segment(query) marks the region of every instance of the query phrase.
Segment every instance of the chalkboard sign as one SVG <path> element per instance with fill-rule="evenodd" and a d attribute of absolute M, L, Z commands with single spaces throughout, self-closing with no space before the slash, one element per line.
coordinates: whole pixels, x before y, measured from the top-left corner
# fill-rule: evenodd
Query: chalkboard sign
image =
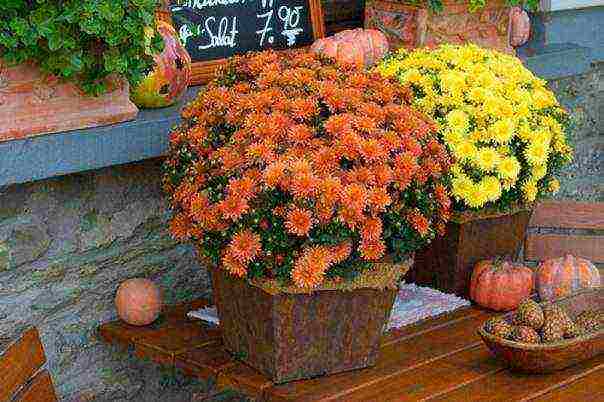
<path fill-rule="evenodd" d="M 324 36 L 324 27 L 320 0 L 171 0 L 170 5 L 172 20 L 174 26 L 193 61 L 193 84 L 205 83 L 212 78 L 215 70 L 228 57 L 246 52 L 270 49 L 283 50 L 311 45 L 315 40 Z"/>

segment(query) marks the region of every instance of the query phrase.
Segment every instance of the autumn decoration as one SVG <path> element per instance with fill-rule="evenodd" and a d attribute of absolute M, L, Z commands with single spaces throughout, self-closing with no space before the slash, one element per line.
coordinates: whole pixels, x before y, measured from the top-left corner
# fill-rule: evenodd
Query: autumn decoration
<path fill-rule="evenodd" d="M 478 262 L 475 266 L 472 274 L 470 286 L 470 296 L 472 300 L 481 306 L 497 311 L 508 311 L 517 308 L 520 302 L 530 296 L 533 288 L 533 271 L 522 264 L 513 262 L 502 258 L 496 258 Z"/>
<path fill-rule="evenodd" d="M 562 257 L 545 260 L 539 265 L 537 273 L 536 284 L 537 290 L 541 299 L 547 301 L 569 296 L 583 289 L 596 288 L 601 287 L 601 280 L 598 268 L 588 260 L 583 258 L 568 254 Z"/>
<path fill-rule="evenodd" d="M 138 106 L 142 108 L 157 108 L 169 106 L 177 102 L 186 92 L 191 76 L 191 58 L 182 44 L 177 33 L 171 24 L 158 18 L 156 22 L 156 29 L 161 36 L 164 44 L 163 50 L 152 54 L 154 62 L 152 69 L 146 73 L 141 81 L 131 90 L 131 100 Z M 150 39 L 152 30 L 148 29 L 146 38 Z M 148 51 L 152 52 L 148 46 Z"/>
<path fill-rule="evenodd" d="M 158 317 L 162 307 L 162 300 L 161 293 L 158 286 L 152 281 L 144 278 L 133 278 L 125 281 L 120 285 L 116 293 L 115 302 L 118 315 L 122 320 L 131 325 L 140 326 L 148 325 L 155 321 Z"/>
<path fill-rule="evenodd" d="M 409 275 L 417 282 L 467 296 L 472 268 L 478 261 L 501 255 L 517 256 L 535 202 L 558 191 L 560 184 L 556 176 L 572 158 L 572 149 L 567 140 L 569 118 L 547 86 L 546 81 L 535 76 L 515 57 L 469 44 L 465 45 L 442 45 L 432 50 L 424 48 L 411 51 L 402 50 L 386 58 L 376 69 L 386 77 L 394 77 L 411 89 L 413 105 L 434 119 L 439 124 L 439 138 L 451 153 L 455 161 L 450 171 L 449 190 L 453 197 L 452 216 L 445 236 L 417 255 L 415 268 Z"/>
<path fill-rule="evenodd" d="M 173 209 L 171 232 L 177 238 L 195 243 L 204 264 L 210 267 L 224 346 L 278 383 L 375 365 L 381 334 L 394 302 L 400 278 L 409 268 L 413 251 L 430 241 L 442 230 L 449 215 L 450 200 L 443 180 L 451 162 L 445 148 L 437 139 L 435 123 L 409 106 L 410 91 L 392 80 L 321 55 L 302 51 L 269 51 L 232 58 L 217 77 L 183 111 L 183 123 L 172 132 L 163 183 Z"/>
<path fill-rule="evenodd" d="M 330 37 L 316 40 L 310 49 L 316 53 L 332 57 L 340 62 L 353 64 L 360 67 L 371 67 L 383 58 L 389 49 L 388 42 L 384 34 L 378 30 L 357 28 L 352 30 L 346 30 L 338 33 Z"/>
<path fill-rule="evenodd" d="M 437 141 L 435 124 L 408 105 L 410 91 L 375 73 L 367 73 L 311 53 L 267 51 L 233 59 L 218 78 L 200 93 L 183 111 L 184 123 L 171 133 L 169 157 L 165 165 L 165 189 L 170 195 L 174 214 L 170 230 L 180 240 L 190 239 L 200 245 L 207 259 L 237 277 L 273 278 L 311 289 L 320 285 L 327 279 L 351 279 L 387 256 L 401 261 L 417 248 L 429 242 L 444 226 L 449 214 L 450 202 L 443 180 L 450 163 L 445 147 Z"/>

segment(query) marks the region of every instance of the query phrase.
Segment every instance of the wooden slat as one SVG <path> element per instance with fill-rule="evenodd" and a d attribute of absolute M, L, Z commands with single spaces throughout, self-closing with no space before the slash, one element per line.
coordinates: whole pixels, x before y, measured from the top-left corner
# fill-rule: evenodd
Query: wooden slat
<path fill-rule="evenodd" d="M 560 257 L 568 253 L 585 258 L 597 263 L 604 263 L 604 236 L 588 236 L 549 234 L 531 234 L 527 236 L 525 248 L 525 259 L 532 261 L 540 261 L 544 259 Z"/>
<path fill-rule="evenodd" d="M 205 381 L 210 380 L 216 380 L 220 373 L 236 364 L 235 360 L 232 359 L 231 355 L 224 350 L 222 344 L 211 345 L 193 349 L 176 356 L 175 361 L 175 366 L 187 375 L 201 379 Z"/>
<path fill-rule="evenodd" d="M 430 399 L 431 401 L 464 402 L 468 401 L 477 402 L 505 402 L 527 400 L 540 396 L 573 382 L 591 373 L 604 367 L 604 354 L 595 358 L 564 370 L 544 375 L 519 374 L 506 370 L 501 371 L 468 384 L 460 384 L 460 387 L 440 396 Z M 570 400 L 567 402 L 579 402 L 579 400 Z"/>
<path fill-rule="evenodd" d="M 14 402 L 54 402 L 58 401 L 51 378 L 47 370 L 43 370 L 38 373 L 28 385 L 15 397 Z"/>
<path fill-rule="evenodd" d="M 411 335 L 401 338 L 401 342 L 391 342 L 383 346 L 380 350 L 380 355 L 376 366 L 367 369 L 337 374 L 325 377 L 279 385 L 270 389 L 267 394 L 269 400 L 282 401 L 326 401 L 341 398 L 345 399 L 358 390 L 367 387 L 371 387 L 387 378 L 392 378 L 410 370 L 432 362 L 441 358 L 446 358 L 455 353 L 478 346 L 481 342 L 475 330 L 491 314 L 484 312 L 475 316 L 471 316 L 463 320 L 455 320 L 448 326 L 437 326 L 433 330 L 417 332 L 415 336 Z"/>
<path fill-rule="evenodd" d="M 43 349 L 37 329 L 31 328 L 24 333 L 16 342 L 10 345 L 7 349 L 0 357 L 0 401 L 8 400 L 11 397 L 31 378 L 46 361 Z"/>
<path fill-rule="evenodd" d="M 484 345 L 474 347 L 437 360 L 429 364 L 412 369 L 391 377 L 387 377 L 369 387 L 361 388 L 346 396 L 326 400 L 353 402 L 380 401 L 384 402 L 393 401 L 417 401 L 444 394 L 448 391 L 462 384 L 467 384 L 505 369 L 502 365 L 493 358 Z"/>
<path fill-rule="evenodd" d="M 185 352 L 196 348 L 221 342 L 221 334 L 217 328 L 207 327 L 200 322 L 190 322 L 174 326 L 169 324 L 157 330 L 152 333 L 148 333 L 134 339 L 134 351 L 136 356 L 143 359 L 147 359 L 160 364 L 170 366 L 174 366 L 176 356 Z"/>
<path fill-rule="evenodd" d="M 269 379 L 255 370 L 240 362 L 236 362 L 235 364 L 219 373 L 216 386 L 219 390 L 226 390 L 230 389 L 243 393 L 247 396 L 264 400 L 266 391 L 272 386 L 272 384 Z"/>
<path fill-rule="evenodd" d="M 530 400 L 534 402 L 567 402 L 571 401 L 592 402 L 599 402 L 604 401 L 604 368 L 600 368 L 591 372 L 587 375 L 575 381 L 545 393 Z"/>
<path fill-rule="evenodd" d="M 207 306 L 210 301 L 203 299 L 193 301 L 166 307 L 164 313 L 159 317 L 157 321 L 147 326 L 136 326 L 130 325 L 120 320 L 113 321 L 103 324 L 99 327 L 99 336 L 108 343 L 125 347 L 134 347 L 135 339 L 153 336 L 163 328 L 178 328 L 195 322 L 199 323 L 199 320 L 192 320 L 186 317 L 187 312 L 196 309 Z"/>
<path fill-rule="evenodd" d="M 528 226 L 533 227 L 567 228 L 573 229 L 604 229 L 604 203 L 557 202 L 545 202 L 538 205 L 535 210 Z"/>
<path fill-rule="evenodd" d="M 387 332 L 383 337 L 381 343 L 382 347 L 388 344 L 402 341 L 410 336 L 415 336 L 425 332 L 433 330 L 450 325 L 455 322 L 460 320 L 464 320 L 474 316 L 484 315 L 485 310 L 474 306 L 470 306 L 457 309 L 452 312 L 448 312 L 436 317 L 426 319 L 403 327 L 398 329 L 393 329 Z"/>

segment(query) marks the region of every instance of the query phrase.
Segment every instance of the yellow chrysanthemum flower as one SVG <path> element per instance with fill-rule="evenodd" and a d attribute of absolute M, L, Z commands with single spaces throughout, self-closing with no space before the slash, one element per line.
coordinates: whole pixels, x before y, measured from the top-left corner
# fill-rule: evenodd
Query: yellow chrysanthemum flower
<path fill-rule="evenodd" d="M 550 180 L 548 184 L 548 190 L 553 193 L 557 193 L 558 192 L 560 188 L 560 184 L 558 180 L 554 178 L 555 179 Z"/>
<path fill-rule="evenodd" d="M 501 195 L 502 190 L 500 181 L 496 177 L 492 176 L 485 176 L 481 181 L 479 185 L 479 190 L 485 194 L 487 200 L 492 201 L 496 201 Z"/>
<path fill-rule="evenodd" d="M 526 142 L 528 142 L 532 139 L 533 132 L 530 127 L 527 123 L 523 123 L 519 125 L 518 130 L 518 137 L 522 140 Z"/>
<path fill-rule="evenodd" d="M 533 202 L 536 198 L 538 190 L 537 186 L 535 181 L 529 180 L 523 183 L 522 187 L 523 195 L 526 201 L 531 202 Z"/>
<path fill-rule="evenodd" d="M 510 157 L 503 158 L 499 163 L 497 168 L 499 176 L 504 179 L 515 179 L 520 172 L 521 166 L 517 159 L 513 156 L 508 156 Z"/>
<path fill-rule="evenodd" d="M 489 129 L 489 133 L 492 138 L 499 143 L 502 144 L 508 143 L 512 138 L 514 134 L 515 126 L 515 122 L 510 118 L 505 118 L 495 122 Z"/>
<path fill-rule="evenodd" d="M 418 83 L 421 81 L 422 77 L 421 73 L 416 69 L 410 69 L 404 74 L 404 78 L 402 79 L 406 82 L 413 83 Z"/>
<path fill-rule="evenodd" d="M 452 180 L 452 192 L 455 197 L 462 199 L 466 199 L 473 190 L 474 184 L 470 178 L 463 174 L 455 176 Z"/>
<path fill-rule="evenodd" d="M 457 130 L 453 130 L 448 128 L 445 128 L 446 131 L 442 134 L 446 142 L 449 146 L 451 148 L 456 144 L 460 142 L 464 139 L 463 134 Z"/>
<path fill-rule="evenodd" d="M 553 106 L 556 104 L 555 98 L 548 90 L 544 89 L 537 89 L 531 93 L 531 97 L 532 103 L 536 108 L 541 109 Z"/>
<path fill-rule="evenodd" d="M 456 157 L 460 160 L 464 160 L 476 158 L 475 157 L 477 150 L 475 145 L 469 141 L 462 140 L 454 146 L 454 153 Z"/>
<path fill-rule="evenodd" d="M 533 166 L 545 164 L 547 161 L 549 153 L 549 146 L 541 142 L 532 142 L 525 148 L 524 154 L 529 164 Z"/>
<path fill-rule="evenodd" d="M 482 171 L 489 172 L 493 171 L 499 163 L 501 158 L 498 152 L 493 148 L 489 147 L 485 147 L 478 150 L 474 160 L 476 164 Z"/>
<path fill-rule="evenodd" d="M 547 166 L 545 165 L 536 165 L 538 166 L 534 166 L 531 172 L 531 175 L 534 180 L 538 180 L 544 177 L 547 173 Z"/>
<path fill-rule="evenodd" d="M 480 208 L 484 206 L 488 200 L 486 193 L 483 190 L 480 185 L 472 185 L 471 189 L 465 198 L 464 198 L 470 207 L 475 208 Z"/>
<path fill-rule="evenodd" d="M 469 120 L 468 116 L 463 110 L 455 109 L 447 114 L 446 119 L 448 124 L 452 129 L 464 132 L 466 131 L 469 125 Z"/>

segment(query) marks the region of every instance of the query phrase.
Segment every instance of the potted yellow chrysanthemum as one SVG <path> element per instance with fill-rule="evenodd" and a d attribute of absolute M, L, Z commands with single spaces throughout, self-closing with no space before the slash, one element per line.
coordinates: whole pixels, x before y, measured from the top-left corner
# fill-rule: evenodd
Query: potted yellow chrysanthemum
<path fill-rule="evenodd" d="M 463 46 L 443 45 L 433 50 L 419 49 L 411 52 L 401 51 L 385 59 L 377 69 L 385 76 L 396 76 L 402 84 L 409 85 L 413 92 L 415 106 L 433 117 L 440 127 L 440 137 L 455 159 L 450 176 L 449 189 L 454 198 L 454 215 L 445 235 L 416 256 L 416 266 L 409 277 L 417 282 L 434 285 L 445 290 L 466 296 L 472 267 L 478 260 L 503 254 L 514 255 L 518 253 L 535 200 L 557 190 L 560 184 L 555 177 L 560 168 L 572 159 L 572 150 L 566 141 L 568 118 L 544 80 L 537 78 L 515 57 L 469 44 Z"/>

